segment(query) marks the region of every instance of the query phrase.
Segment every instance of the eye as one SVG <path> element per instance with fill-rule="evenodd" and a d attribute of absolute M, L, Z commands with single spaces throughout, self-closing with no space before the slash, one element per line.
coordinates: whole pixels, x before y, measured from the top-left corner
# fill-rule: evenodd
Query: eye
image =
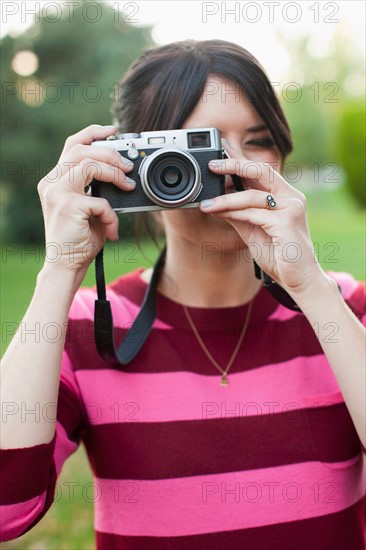
<path fill-rule="evenodd" d="M 269 138 L 263 138 L 249 141 L 244 145 L 248 145 L 257 146 L 263 148 L 271 148 L 275 146 L 275 143 L 272 138 L 268 137 Z"/>

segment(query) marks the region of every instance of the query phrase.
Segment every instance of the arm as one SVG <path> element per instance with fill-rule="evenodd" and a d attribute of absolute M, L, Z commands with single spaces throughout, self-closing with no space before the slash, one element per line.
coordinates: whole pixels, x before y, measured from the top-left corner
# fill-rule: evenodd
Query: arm
<path fill-rule="evenodd" d="M 84 250 L 100 250 L 107 237 L 112 240 L 118 239 L 118 218 L 107 201 L 85 194 L 85 187 L 95 178 L 102 181 L 111 182 L 125 190 L 132 190 L 132 186 L 127 183 L 124 171 L 134 168 L 122 163 L 119 153 L 107 148 L 89 146 L 93 140 L 105 138 L 113 132 L 113 127 L 92 126 L 67 139 L 58 165 L 38 186 L 45 223 L 46 243 L 58 244 L 59 261 L 45 264 L 38 276 L 36 287 L 31 303 L 18 331 L 3 358 L 0 372 L 2 409 L 0 449 L 0 540 L 11 540 L 31 529 L 46 513 L 53 501 L 57 477 L 65 460 L 75 451 L 79 443 L 84 422 L 83 406 L 70 361 L 63 350 L 70 307 L 92 259 Z M 37 341 L 22 329 L 31 330 L 39 324 L 41 338 Z M 43 329 L 53 324 L 57 337 L 52 336 Z"/>
<path fill-rule="evenodd" d="M 45 268 L 39 273 L 33 298 L 18 331 L 3 358 L 0 372 L 1 383 L 2 422 L 1 426 L 0 449 L 6 449 L 31 446 L 51 442 L 55 433 L 55 407 L 49 403 L 56 405 L 59 387 L 61 360 L 64 345 L 68 312 L 79 282 L 71 271 L 49 271 Z M 50 322 L 55 325 L 54 334 L 57 330 L 57 338 L 54 342 L 50 330 L 49 338 L 45 337 L 44 327 L 50 326 Z M 40 341 L 36 341 L 35 335 L 25 333 L 33 328 L 39 326 Z M 41 414 L 41 411 L 49 411 L 49 414 Z M 30 411 L 36 411 L 35 415 Z"/>
<path fill-rule="evenodd" d="M 0 448 L 5 449 L 30 446 L 50 442 L 55 432 L 55 423 L 40 415 L 35 420 L 35 415 L 27 414 L 24 421 L 24 411 L 36 408 L 42 409 L 47 404 L 56 403 L 59 381 L 62 350 L 64 345 L 66 324 L 71 303 L 92 259 L 85 250 L 99 250 L 107 237 L 112 240 L 118 239 L 118 217 L 106 200 L 85 195 L 85 187 L 94 179 L 110 182 L 125 190 L 133 190 L 127 182 L 125 171 L 133 169 L 133 163 L 124 163 L 120 154 L 109 148 L 89 146 L 94 140 L 105 138 L 113 132 L 113 127 L 93 125 L 68 138 L 58 164 L 38 185 L 45 223 L 46 243 L 57 244 L 59 255 L 58 262 L 46 262 L 38 278 L 34 296 L 20 327 L 30 330 L 39 324 L 41 337 L 38 343 L 29 333 L 25 339 L 21 330 L 16 334 L 4 356 L 1 367 L 1 399 L 6 411 L 6 422 L 2 418 Z M 53 341 L 42 330 L 53 322 L 60 336 Z"/>

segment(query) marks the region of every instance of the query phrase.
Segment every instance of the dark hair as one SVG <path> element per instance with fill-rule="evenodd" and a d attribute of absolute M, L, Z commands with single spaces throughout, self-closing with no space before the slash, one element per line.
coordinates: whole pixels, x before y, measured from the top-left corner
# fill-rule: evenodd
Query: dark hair
<path fill-rule="evenodd" d="M 186 40 L 148 49 L 134 62 L 121 81 L 119 87 L 119 96 L 114 107 L 115 113 L 121 132 L 137 132 L 180 128 L 196 106 L 204 91 L 207 79 L 210 74 L 216 74 L 237 84 L 251 103 L 269 129 L 283 159 L 293 150 L 290 130 L 282 109 L 266 74 L 258 61 L 245 49 L 233 43 L 220 40 L 212 40 L 202 41 Z"/>
<path fill-rule="evenodd" d="M 251 103 L 270 131 L 283 161 L 292 150 L 292 142 L 290 130 L 284 114 L 268 78 L 260 64 L 247 50 L 236 44 L 220 40 L 208 40 L 204 41 L 186 40 L 148 49 L 137 58 L 120 82 L 118 98 L 114 106 L 114 112 L 121 132 L 137 132 L 158 130 L 179 129 L 194 109 L 202 95 L 209 75 L 218 75 L 238 85 L 247 100 Z"/>

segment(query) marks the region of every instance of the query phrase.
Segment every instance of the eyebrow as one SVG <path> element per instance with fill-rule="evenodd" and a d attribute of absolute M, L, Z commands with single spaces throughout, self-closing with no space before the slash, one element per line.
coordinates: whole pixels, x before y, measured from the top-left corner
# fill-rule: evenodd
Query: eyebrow
<path fill-rule="evenodd" d="M 251 133 L 259 132 L 264 130 L 268 130 L 268 127 L 264 124 L 259 124 L 259 125 L 251 127 L 246 129 L 247 132 L 253 132 Z"/>

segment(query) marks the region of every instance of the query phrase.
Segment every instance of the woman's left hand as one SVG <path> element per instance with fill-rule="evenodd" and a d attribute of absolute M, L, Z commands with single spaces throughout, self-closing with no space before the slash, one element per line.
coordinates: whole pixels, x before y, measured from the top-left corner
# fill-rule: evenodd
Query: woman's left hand
<path fill-rule="evenodd" d="M 270 164 L 250 161 L 243 157 L 236 157 L 208 163 L 213 172 L 223 174 L 235 174 L 242 179 L 245 191 L 236 192 L 216 197 L 212 201 L 203 201 L 200 206 L 202 212 L 206 212 L 226 220 L 231 224 L 248 247 L 253 258 L 262 270 L 294 297 L 308 289 L 317 279 L 327 277 L 318 262 L 310 236 L 306 215 L 306 196 L 290 185 Z M 275 207 L 266 210 L 268 194 L 273 196 L 276 203 Z M 233 152 L 227 147 L 229 154 Z"/>

